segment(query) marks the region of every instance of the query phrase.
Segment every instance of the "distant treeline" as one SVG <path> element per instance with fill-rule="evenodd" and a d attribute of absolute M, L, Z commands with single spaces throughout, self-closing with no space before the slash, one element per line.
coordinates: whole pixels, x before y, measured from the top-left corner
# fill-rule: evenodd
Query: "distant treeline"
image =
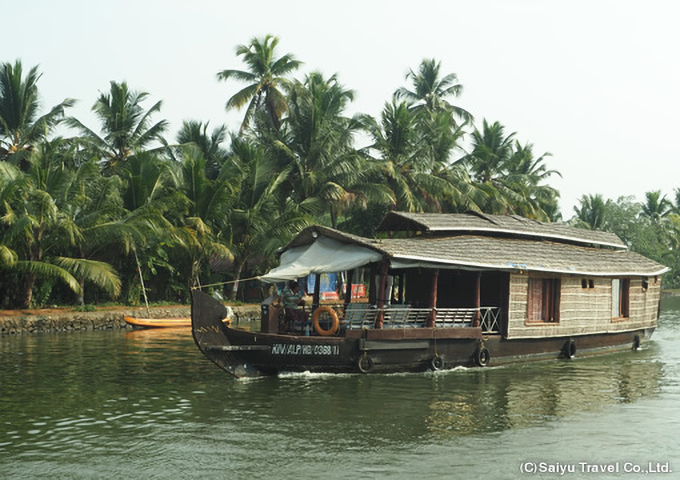
<path fill-rule="evenodd" d="M 108 92 L 98 95 L 92 107 L 99 125 L 87 125 L 67 114 L 75 101 L 69 98 L 45 111 L 39 104 L 39 68 L 24 69 L 20 60 L 0 65 L 0 308 L 110 302 L 138 304 L 146 293 L 151 301 L 186 301 L 191 286 L 234 281 L 223 291 L 233 299 L 243 298 L 243 284 L 235 281 L 255 277 L 275 265 L 275 252 L 307 225 L 318 223 L 369 237 L 386 211 L 512 213 L 544 221 L 562 221 L 558 206 L 559 192 L 547 182 L 556 172 L 548 167 L 549 153 L 534 154 L 531 143 L 522 144 L 497 121 L 476 121 L 472 114 L 454 104 L 463 89 L 455 74 L 444 74 L 436 60 L 426 59 L 406 76 L 406 84 L 387 100 L 380 117 L 346 114 L 355 94 L 333 77 L 314 72 L 297 79 L 294 75 L 301 63 L 291 54 L 277 55 L 278 38 L 269 35 L 237 47 L 236 53 L 246 69 L 218 71 L 216 80 L 227 81 L 237 89 L 225 107 L 244 111 L 243 122 L 232 132 L 225 125 L 209 129 L 207 121 L 185 121 L 174 139 L 166 138 L 169 122 L 160 120 L 162 101 L 152 102 L 149 93 L 132 90 L 125 82 L 111 81 Z M 648 193 L 645 205 L 627 199 L 611 202 L 596 195 L 583 197 L 572 222 L 578 226 L 614 231 L 634 249 L 673 268 L 664 281 L 667 286 L 678 286 L 679 194 L 672 202 L 657 192 Z M 74 136 L 55 136 L 56 125 L 67 125 Z M 357 138 L 370 139 L 370 146 L 358 148 Z"/>

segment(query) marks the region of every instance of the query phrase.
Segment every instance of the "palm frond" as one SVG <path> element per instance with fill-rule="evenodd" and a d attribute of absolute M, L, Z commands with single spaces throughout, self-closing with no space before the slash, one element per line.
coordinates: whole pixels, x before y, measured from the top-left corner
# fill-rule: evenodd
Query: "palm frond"
<path fill-rule="evenodd" d="M 79 277 L 91 282 L 101 288 L 114 297 L 116 297 L 120 294 L 121 286 L 121 281 L 114 268 L 109 264 L 104 262 L 92 260 L 76 258 L 56 257 L 54 263 L 68 272 L 75 277 Z"/>
<path fill-rule="evenodd" d="M 240 70 L 231 70 L 227 69 L 222 71 L 217 74 L 217 78 L 222 81 L 226 81 L 232 79 L 243 82 L 257 82 L 257 76 L 253 73 Z"/>
<path fill-rule="evenodd" d="M 0 244 L 0 268 L 5 268 L 15 266 L 18 260 L 18 256 L 16 252 L 12 249 L 5 245 Z"/>
<path fill-rule="evenodd" d="M 225 108 L 228 110 L 234 108 L 239 109 L 249 102 L 254 106 L 253 101 L 256 95 L 259 90 L 259 84 L 253 84 L 245 87 L 241 90 L 232 96 L 227 102 Z"/>
<path fill-rule="evenodd" d="M 47 278 L 51 278 L 63 281 L 70 290 L 77 294 L 81 294 L 82 290 L 80 285 L 74 276 L 67 270 L 57 265 L 42 261 L 36 261 L 18 260 L 11 268 L 15 271 L 22 273 L 32 273 Z"/>

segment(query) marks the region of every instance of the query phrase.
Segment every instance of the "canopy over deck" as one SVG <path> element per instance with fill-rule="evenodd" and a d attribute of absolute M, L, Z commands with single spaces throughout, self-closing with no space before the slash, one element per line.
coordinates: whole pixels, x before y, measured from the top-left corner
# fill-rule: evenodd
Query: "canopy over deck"
<path fill-rule="evenodd" d="M 315 274 L 348 271 L 370 263 L 379 261 L 382 257 L 381 253 L 355 244 L 345 243 L 320 235 L 313 243 L 288 249 L 281 256 L 281 265 L 260 278 L 263 282 L 270 283 L 291 280 L 306 276 L 310 274 Z"/>

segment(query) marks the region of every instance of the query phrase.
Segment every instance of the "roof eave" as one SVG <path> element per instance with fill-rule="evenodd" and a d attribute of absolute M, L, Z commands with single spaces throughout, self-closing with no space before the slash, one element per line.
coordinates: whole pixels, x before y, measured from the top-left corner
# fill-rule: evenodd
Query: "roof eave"
<path fill-rule="evenodd" d="M 597 233 L 614 238 L 609 240 L 605 239 L 590 238 L 574 234 L 551 232 L 542 232 L 536 229 L 531 230 L 503 227 L 494 220 L 491 215 L 482 214 L 478 212 L 468 212 L 459 215 L 463 216 L 467 215 L 480 218 L 495 226 L 486 227 L 478 225 L 458 226 L 454 225 L 442 226 L 431 225 L 427 222 L 414 218 L 419 214 L 410 214 L 406 212 L 389 211 L 378 226 L 376 231 L 419 231 L 425 233 L 445 233 L 449 232 L 457 234 L 468 232 L 471 234 L 483 232 L 492 234 L 511 235 L 521 238 L 534 238 L 551 239 L 562 242 L 583 245 L 591 245 L 612 248 L 618 250 L 628 250 L 627 246 L 615 235 L 604 232 Z M 517 216 L 500 216 L 504 218 L 514 218 Z M 538 225 L 545 225 L 541 222 L 532 221 Z"/>
<path fill-rule="evenodd" d="M 585 239 L 566 235 L 552 234 L 544 234 L 537 232 L 533 232 L 529 233 L 516 231 L 508 229 L 488 228 L 481 227 L 472 229 L 461 227 L 456 228 L 444 227 L 434 227 L 427 230 L 433 232 L 471 232 L 472 234 L 480 232 L 498 233 L 516 235 L 519 237 L 532 237 L 545 239 L 560 240 L 571 242 L 582 245 L 591 245 L 609 247 L 619 250 L 628 250 L 628 247 L 622 243 L 615 243 Z"/>
<path fill-rule="evenodd" d="M 628 271 L 612 272 L 592 271 L 588 270 L 548 268 L 539 266 L 531 266 L 517 263 L 499 264 L 454 261 L 429 257 L 410 255 L 394 254 L 392 258 L 398 259 L 424 262 L 443 265 L 449 265 L 463 269 L 476 270 L 489 270 L 513 272 L 517 273 L 532 272 L 552 273 L 598 277 L 621 277 L 636 276 L 641 277 L 658 276 L 669 271 L 669 267 L 663 267 L 659 270 L 640 272 L 642 271 Z"/>
<path fill-rule="evenodd" d="M 294 239 L 276 253 L 280 254 L 291 248 L 307 245 L 311 244 L 321 235 L 337 240 L 343 243 L 352 244 L 371 249 L 388 257 L 389 253 L 373 244 L 369 239 L 346 233 L 332 228 L 319 225 L 312 225 L 302 230 Z"/>

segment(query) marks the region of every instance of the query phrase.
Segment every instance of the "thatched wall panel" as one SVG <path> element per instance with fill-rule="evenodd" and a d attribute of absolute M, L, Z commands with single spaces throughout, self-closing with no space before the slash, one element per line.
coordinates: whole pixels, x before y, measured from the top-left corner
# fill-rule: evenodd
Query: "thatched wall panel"
<path fill-rule="evenodd" d="M 560 276 L 561 285 L 559 323 L 551 324 L 527 323 L 528 283 L 530 276 L 526 274 L 511 275 L 510 282 L 509 320 L 508 337 L 513 338 L 552 336 L 564 336 L 623 331 L 652 327 L 656 326 L 657 316 L 657 309 L 660 293 L 660 282 L 650 277 L 648 288 L 644 290 L 642 278 L 630 278 L 629 299 L 629 317 L 625 319 L 612 319 L 612 278 L 585 279 L 587 287 L 583 289 L 582 276 Z M 589 280 L 592 280 L 593 288 L 589 288 Z"/>

